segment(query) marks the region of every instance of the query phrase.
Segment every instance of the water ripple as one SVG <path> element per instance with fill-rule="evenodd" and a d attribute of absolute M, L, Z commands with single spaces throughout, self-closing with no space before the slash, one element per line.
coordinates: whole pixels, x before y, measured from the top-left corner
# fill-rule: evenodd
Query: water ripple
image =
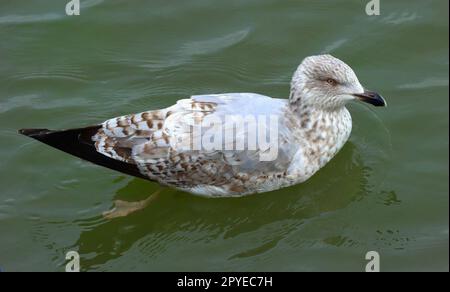
<path fill-rule="evenodd" d="M 15 73 L 9 75 L 6 79 L 10 81 L 21 80 L 46 79 L 51 80 L 66 80 L 80 82 L 88 82 L 87 75 L 81 67 L 76 65 L 68 64 L 57 64 L 45 66 L 45 69 L 36 70 L 19 71 Z"/>
<path fill-rule="evenodd" d="M 400 89 L 420 89 L 438 87 L 448 87 L 449 85 L 449 80 L 447 79 L 433 78 L 430 78 L 423 80 L 413 83 L 404 84 L 397 87 Z"/>
<path fill-rule="evenodd" d="M 30 107 L 36 109 L 42 109 L 61 108 L 73 106 L 87 105 L 92 102 L 90 100 L 83 98 L 73 98 L 66 100 L 55 100 L 43 102 L 41 96 L 37 94 L 29 94 L 25 95 L 13 96 L 0 103 L 0 113 L 4 113 L 21 107 Z"/>
<path fill-rule="evenodd" d="M 330 44 L 323 49 L 322 53 L 331 53 L 333 52 L 349 41 L 349 39 L 347 38 L 341 38 L 343 39 L 339 39 Z"/>
<path fill-rule="evenodd" d="M 247 28 L 242 30 L 218 37 L 205 40 L 188 42 L 181 46 L 180 51 L 184 54 L 190 55 L 194 55 L 209 54 L 235 45 L 241 42 L 248 36 L 251 29 Z"/>
<path fill-rule="evenodd" d="M 21 24 L 28 23 L 41 22 L 58 20 L 62 18 L 63 16 L 62 14 L 52 13 L 46 13 L 48 14 L 36 15 L 13 15 L 1 16 L 0 19 L 0 24 Z"/>
<path fill-rule="evenodd" d="M 80 75 L 78 75 L 66 72 L 55 72 L 51 73 L 41 72 L 34 72 L 36 73 L 16 74 L 10 77 L 10 79 L 23 80 L 47 79 L 54 80 L 64 80 L 80 82 L 86 82 L 88 81 L 84 76 Z"/>
<path fill-rule="evenodd" d="M 416 12 L 412 13 L 407 12 L 399 13 L 393 12 L 395 13 L 391 13 L 387 16 L 382 19 L 381 18 L 381 22 L 385 22 L 384 23 L 397 25 L 417 20 L 419 17 Z"/>

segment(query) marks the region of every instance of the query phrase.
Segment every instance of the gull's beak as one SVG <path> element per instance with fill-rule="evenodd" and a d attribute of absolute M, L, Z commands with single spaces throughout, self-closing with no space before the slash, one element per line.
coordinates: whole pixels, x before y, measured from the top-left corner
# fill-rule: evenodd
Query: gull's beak
<path fill-rule="evenodd" d="M 372 91 L 364 90 L 365 91 L 361 94 L 354 94 L 352 95 L 364 102 L 371 104 L 375 106 L 387 106 L 387 104 L 383 97 L 377 93 Z"/>

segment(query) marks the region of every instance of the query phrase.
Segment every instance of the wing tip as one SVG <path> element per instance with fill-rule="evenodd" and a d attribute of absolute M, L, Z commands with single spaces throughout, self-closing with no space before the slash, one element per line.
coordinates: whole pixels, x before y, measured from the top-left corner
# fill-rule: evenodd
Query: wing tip
<path fill-rule="evenodd" d="M 26 128 L 24 129 L 20 129 L 19 128 L 18 133 L 29 137 L 34 137 L 41 136 L 53 132 L 47 129 L 40 129 Z"/>
<path fill-rule="evenodd" d="M 116 160 L 96 151 L 92 137 L 101 127 L 101 125 L 90 126 L 90 127 L 65 130 L 32 129 L 21 129 L 17 131 L 19 133 L 44 143 L 55 148 L 98 165 L 102 166 L 130 175 L 149 180 L 149 177 L 142 174 L 137 166 L 123 161 Z"/>

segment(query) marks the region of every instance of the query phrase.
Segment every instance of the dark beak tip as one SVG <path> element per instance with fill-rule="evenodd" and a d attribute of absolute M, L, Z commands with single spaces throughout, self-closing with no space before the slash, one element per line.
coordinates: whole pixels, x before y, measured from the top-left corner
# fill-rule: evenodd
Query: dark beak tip
<path fill-rule="evenodd" d="M 377 97 L 376 95 L 375 100 L 379 103 L 375 106 L 383 107 L 387 107 L 387 103 L 386 101 L 381 95 L 377 94 Z"/>
<path fill-rule="evenodd" d="M 372 106 L 383 107 L 387 107 L 387 103 L 383 97 L 379 94 L 375 92 L 369 91 L 365 91 L 364 93 L 360 94 L 355 94 L 355 97 L 362 101 L 374 105 Z"/>
<path fill-rule="evenodd" d="M 381 98 L 372 103 L 372 105 L 379 107 L 387 107 L 387 104 L 385 100 L 381 97 Z"/>

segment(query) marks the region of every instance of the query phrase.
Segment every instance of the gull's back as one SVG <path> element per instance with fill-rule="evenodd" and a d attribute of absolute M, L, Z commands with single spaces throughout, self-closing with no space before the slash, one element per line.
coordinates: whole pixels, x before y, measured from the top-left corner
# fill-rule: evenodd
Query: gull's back
<path fill-rule="evenodd" d="M 297 149 L 294 144 L 289 143 L 290 131 L 285 125 L 285 112 L 288 105 L 287 100 L 274 98 L 252 93 L 231 93 L 193 96 L 189 99 L 180 100 L 173 106 L 163 109 L 119 117 L 106 121 L 93 138 L 97 151 L 113 159 L 136 165 L 142 174 L 152 180 L 203 195 L 240 195 L 259 191 L 257 181 L 273 176 L 279 178 L 286 175 L 286 170 Z M 257 141 L 256 148 L 249 149 L 248 139 L 254 137 L 255 126 L 260 131 L 266 131 L 266 138 L 270 136 L 270 131 L 276 131 L 277 155 L 272 161 L 261 161 L 261 152 L 268 152 Z M 223 139 L 219 149 L 193 148 L 193 141 L 198 141 L 215 134 L 233 139 Z M 245 127 L 235 127 L 237 118 L 245 119 Z M 235 150 L 237 145 L 246 145 L 243 149 Z M 262 127 L 258 119 L 266 119 Z M 276 119 L 276 123 L 271 123 L 270 116 Z M 211 127 L 209 122 L 214 122 L 215 128 Z M 255 188 L 248 189 L 251 185 Z"/>

